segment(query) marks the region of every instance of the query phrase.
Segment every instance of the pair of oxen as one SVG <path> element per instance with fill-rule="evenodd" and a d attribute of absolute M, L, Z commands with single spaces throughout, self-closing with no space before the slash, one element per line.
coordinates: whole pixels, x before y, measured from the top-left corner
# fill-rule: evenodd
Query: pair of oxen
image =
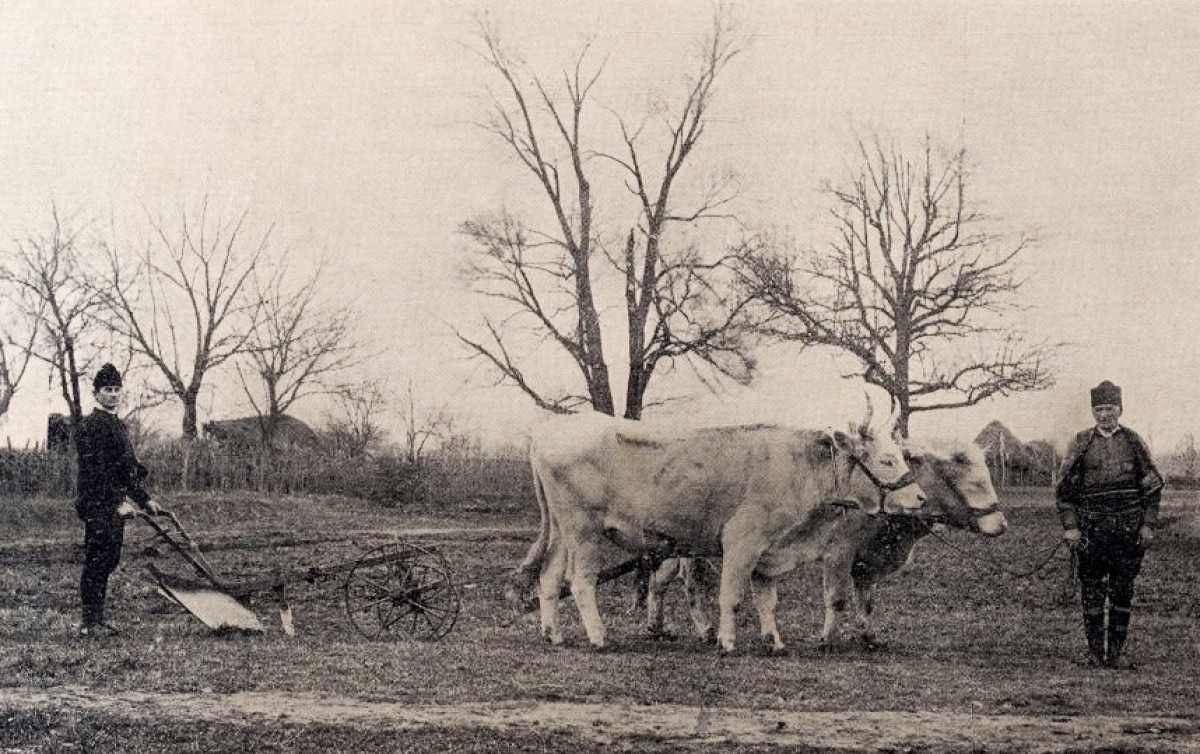
<path fill-rule="evenodd" d="M 508 599 L 521 602 L 537 583 L 541 631 L 552 644 L 563 642 L 557 607 L 563 582 L 568 583 L 589 641 L 595 648 L 606 645 L 605 627 L 597 608 L 596 589 L 609 542 L 660 564 L 647 583 L 647 628 L 662 631 L 662 593 L 671 579 L 682 575 L 699 636 L 709 638 L 711 623 L 698 577 L 705 559 L 720 559 L 717 641 L 724 652 L 735 651 L 735 610 L 750 586 L 762 634 L 777 650 L 784 647 L 776 622 L 777 580 L 808 561 L 822 564 L 825 610 L 822 641 L 833 642 L 852 614 L 861 641 L 874 645 L 871 615 L 874 585 L 908 561 L 914 545 L 938 523 L 998 536 L 1008 527 L 981 453 L 974 444 L 945 448 L 902 448 L 893 436 L 891 419 L 875 427 L 869 417 L 846 433 L 759 425 L 692 429 L 585 414 L 557 417 L 538 427 L 530 446 L 533 481 L 541 515 L 540 531 L 509 585 Z"/>

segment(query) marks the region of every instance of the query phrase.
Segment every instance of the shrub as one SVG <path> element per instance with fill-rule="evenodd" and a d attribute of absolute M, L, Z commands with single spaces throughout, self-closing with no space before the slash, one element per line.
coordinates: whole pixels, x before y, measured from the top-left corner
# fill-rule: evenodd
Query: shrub
<path fill-rule="evenodd" d="M 430 490 L 423 466 L 420 462 L 412 462 L 398 455 L 392 454 L 385 454 L 375 458 L 368 464 L 362 481 L 361 496 L 389 507 L 395 507 L 401 504 L 426 503 L 430 501 Z"/>
<path fill-rule="evenodd" d="M 485 453 L 476 446 L 468 452 L 437 452 L 413 461 L 397 451 L 350 455 L 328 446 L 298 447 L 268 452 L 262 449 L 233 449 L 210 440 L 157 440 L 145 442 L 138 448 L 138 458 L 149 470 L 148 488 L 151 494 L 167 494 L 184 491 L 219 491 L 242 490 L 282 494 L 323 494 L 364 498 L 389 507 L 415 504 L 504 510 L 526 505 L 533 497 L 527 459 L 520 452 Z M 9 497 L 72 497 L 75 478 L 74 453 L 0 450 L 0 494 Z"/>
<path fill-rule="evenodd" d="M 57 453 L 44 450 L 20 450 L 8 448 L 0 450 L 0 494 L 7 496 L 71 496 L 74 488 L 74 454 Z"/>

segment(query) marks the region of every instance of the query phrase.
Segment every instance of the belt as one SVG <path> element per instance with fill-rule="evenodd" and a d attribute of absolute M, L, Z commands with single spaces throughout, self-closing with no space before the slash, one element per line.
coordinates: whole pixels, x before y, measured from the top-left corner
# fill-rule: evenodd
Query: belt
<path fill-rule="evenodd" d="M 1093 507 L 1089 507 L 1085 505 L 1077 505 L 1076 508 L 1077 513 L 1085 516 L 1114 516 L 1121 515 L 1133 512 L 1144 512 L 1144 506 L 1141 500 L 1136 500 L 1118 507 L 1109 507 L 1103 508 Z"/>

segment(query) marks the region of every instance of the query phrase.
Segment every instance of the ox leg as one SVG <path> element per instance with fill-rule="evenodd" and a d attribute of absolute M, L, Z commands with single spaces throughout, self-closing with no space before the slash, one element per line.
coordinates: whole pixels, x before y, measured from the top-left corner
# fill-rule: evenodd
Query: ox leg
<path fill-rule="evenodd" d="M 875 636 L 873 625 L 873 618 L 875 582 L 867 577 L 855 578 L 855 585 L 858 606 L 857 617 L 858 630 L 863 645 L 871 650 L 882 646 Z"/>
<path fill-rule="evenodd" d="M 827 649 L 834 644 L 841 629 L 846 621 L 848 612 L 854 600 L 854 587 L 851 576 L 853 553 L 847 553 L 828 552 L 822 562 L 824 617 L 821 642 Z"/>
<path fill-rule="evenodd" d="M 735 611 L 742 599 L 749 584 L 751 573 L 768 545 L 753 529 L 752 518 L 760 512 L 747 506 L 741 509 L 726 525 L 722 535 L 723 557 L 719 596 L 718 644 L 725 653 L 732 653 L 735 648 Z"/>
<path fill-rule="evenodd" d="M 709 561 L 699 558 L 681 560 L 680 570 L 683 576 L 684 588 L 689 606 L 689 611 L 697 637 L 704 642 L 712 641 L 713 624 L 708 605 L 712 586 L 712 566 Z"/>
<path fill-rule="evenodd" d="M 765 641 L 771 641 L 774 651 L 782 651 L 785 647 L 780 635 L 776 619 L 776 609 L 778 602 L 777 586 L 774 578 L 769 577 L 754 573 L 752 577 L 752 594 L 759 620 L 761 638 Z"/>
<path fill-rule="evenodd" d="M 670 558 L 665 560 L 650 574 L 646 583 L 646 630 L 651 634 L 657 636 L 664 636 L 664 606 L 663 595 L 670 582 L 675 579 L 684 566 L 679 558 Z"/>
<path fill-rule="evenodd" d="M 583 542 L 576 542 L 570 564 L 569 573 L 572 594 L 586 633 L 590 642 L 594 648 L 602 648 L 606 645 L 605 628 L 599 613 L 596 597 L 596 585 L 599 572 L 600 554 L 597 548 Z"/>
<path fill-rule="evenodd" d="M 753 563 L 731 560 L 727 555 L 722 564 L 722 570 L 718 600 L 719 612 L 717 637 L 719 645 L 724 652 L 731 653 L 735 650 L 735 637 L 736 633 L 735 612 L 743 597 L 748 586 Z"/>
<path fill-rule="evenodd" d="M 551 643 L 557 645 L 562 643 L 563 638 L 559 624 L 559 593 L 567 567 L 567 554 L 557 530 L 553 529 L 550 534 L 550 539 L 539 580 L 539 595 L 540 627 L 543 637 Z"/>

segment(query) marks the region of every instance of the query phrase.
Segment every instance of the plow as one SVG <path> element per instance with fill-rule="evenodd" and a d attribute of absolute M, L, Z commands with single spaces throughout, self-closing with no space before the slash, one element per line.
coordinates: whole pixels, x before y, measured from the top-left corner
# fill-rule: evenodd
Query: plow
<path fill-rule="evenodd" d="M 444 558 L 435 550 L 399 540 L 373 547 L 355 559 L 332 564 L 295 566 L 275 569 L 269 576 L 243 581 L 230 581 L 220 576 L 173 512 L 164 510 L 159 517 L 140 512 L 137 517 L 153 529 L 157 538 L 194 571 L 191 578 L 165 571 L 152 562 L 147 567 L 158 592 L 213 630 L 258 633 L 266 631 L 257 614 L 246 605 L 260 595 L 269 594 L 277 604 L 281 627 L 288 636 L 295 636 L 295 623 L 289 593 L 292 587 L 300 584 L 332 586 L 328 591 L 339 594 L 347 620 L 356 631 L 367 639 L 436 641 L 448 635 L 455 626 L 461 606 L 458 586 Z"/>

